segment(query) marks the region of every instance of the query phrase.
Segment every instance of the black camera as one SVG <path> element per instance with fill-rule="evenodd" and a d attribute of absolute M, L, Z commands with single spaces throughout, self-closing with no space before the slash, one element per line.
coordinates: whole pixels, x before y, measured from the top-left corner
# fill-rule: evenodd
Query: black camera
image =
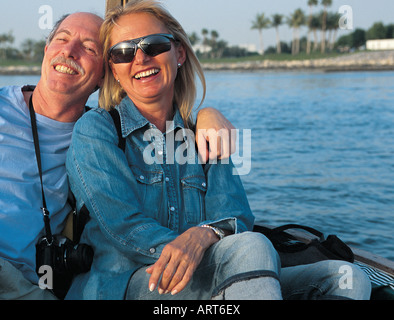
<path fill-rule="evenodd" d="M 36 246 L 36 272 L 40 277 L 39 270 L 41 266 L 48 266 L 52 268 L 53 280 L 52 278 L 53 287 L 52 291 L 58 298 L 63 299 L 65 296 L 71 284 L 73 277 L 78 274 L 87 272 L 90 270 L 94 253 L 92 248 L 85 244 L 76 244 L 69 239 L 61 235 L 54 235 L 49 241 L 46 236 L 39 240 Z"/>

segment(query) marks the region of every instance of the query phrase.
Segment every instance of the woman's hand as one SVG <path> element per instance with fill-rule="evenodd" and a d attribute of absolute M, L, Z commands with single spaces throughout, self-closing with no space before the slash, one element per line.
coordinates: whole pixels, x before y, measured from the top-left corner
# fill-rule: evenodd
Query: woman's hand
<path fill-rule="evenodd" d="M 186 286 L 192 277 L 196 269 L 199 265 L 203 257 L 205 252 L 208 248 L 219 240 L 211 229 L 199 227 L 193 227 L 182 234 L 169 244 L 165 246 L 160 257 L 157 262 L 145 271 L 151 275 L 149 283 L 149 288 L 151 292 L 156 288 L 160 277 L 162 277 L 158 288 L 159 294 L 171 292 L 174 295 L 182 291 Z"/>
<path fill-rule="evenodd" d="M 200 110 L 198 114 L 196 126 L 196 140 L 200 156 L 204 163 L 207 163 L 210 158 L 212 160 L 217 159 L 225 159 L 230 157 L 236 150 L 236 134 L 235 127 L 225 118 L 221 112 L 213 108 L 205 108 Z"/>

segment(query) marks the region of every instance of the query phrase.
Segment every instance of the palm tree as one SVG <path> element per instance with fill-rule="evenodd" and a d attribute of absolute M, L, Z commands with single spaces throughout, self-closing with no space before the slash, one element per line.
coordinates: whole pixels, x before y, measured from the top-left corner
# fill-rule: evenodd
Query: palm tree
<path fill-rule="evenodd" d="M 188 35 L 188 37 L 190 42 L 192 46 L 196 45 L 200 40 L 200 39 L 196 32 L 194 32 Z"/>
<path fill-rule="evenodd" d="M 336 40 L 337 32 L 339 28 L 339 23 L 340 17 L 341 17 L 339 13 L 334 12 L 332 13 L 328 13 L 327 18 L 327 29 L 329 32 L 328 40 L 329 44 L 329 49 L 331 52 L 334 48 L 334 47 Z"/>
<path fill-rule="evenodd" d="M 292 50 L 292 54 L 298 54 L 300 50 L 300 43 L 299 28 L 303 25 L 305 24 L 305 15 L 302 9 L 296 9 L 294 13 L 290 15 L 288 19 L 288 23 L 291 28 L 293 28 L 293 33 Z"/>
<path fill-rule="evenodd" d="M 208 30 L 204 28 L 201 32 L 203 37 L 202 46 L 203 44 L 203 54 L 205 57 L 207 50 L 208 41 L 207 37 L 209 33 L 209 31 Z"/>
<path fill-rule="evenodd" d="M 311 24 L 313 16 L 313 7 L 318 5 L 318 0 L 308 0 L 308 5 L 310 9 L 310 11 L 308 21 L 308 27 L 307 42 L 307 46 L 306 50 L 307 54 L 310 54 L 311 50 L 311 42 L 310 38 L 312 29 L 311 28 Z"/>
<path fill-rule="evenodd" d="M 272 17 L 272 28 L 273 26 L 276 30 L 277 51 L 278 54 L 281 54 L 281 45 L 279 31 L 279 26 L 283 24 L 283 15 L 278 14 L 274 14 Z"/>
<path fill-rule="evenodd" d="M 321 19 L 322 14 L 314 14 L 310 22 L 309 28 L 311 29 L 313 33 L 314 39 L 313 51 L 317 51 L 318 49 L 318 39 L 317 30 L 321 29 L 321 27 L 322 17 Z"/>
<path fill-rule="evenodd" d="M 327 17 L 327 8 L 332 5 L 332 0 L 321 0 L 321 3 L 324 7 L 323 17 L 322 24 L 321 51 L 323 53 L 325 53 L 326 45 L 326 35 Z"/>
<path fill-rule="evenodd" d="M 251 29 L 257 29 L 259 32 L 260 38 L 261 54 L 264 55 L 264 48 L 263 35 L 262 33 L 263 29 L 269 28 L 271 22 L 270 22 L 269 18 L 266 18 L 264 13 L 260 14 L 257 14 L 256 19 L 256 20 L 252 22 L 252 26 Z"/>
<path fill-rule="evenodd" d="M 217 39 L 219 38 L 219 34 L 216 30 L 212 30 L 211 33 L 210 45 L 211 47 L 211 58 L 214 58 L 214 56 L 217 50 Z"/>

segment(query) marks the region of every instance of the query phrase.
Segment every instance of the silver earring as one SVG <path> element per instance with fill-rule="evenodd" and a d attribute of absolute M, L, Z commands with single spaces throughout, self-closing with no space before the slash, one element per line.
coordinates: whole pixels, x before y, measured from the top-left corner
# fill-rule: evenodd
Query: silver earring
<path fill-rule="evenodd" d="M 180 63 L 178 63 L 178 68 L 179 70 L 182 66 L 182 64 Z"/>

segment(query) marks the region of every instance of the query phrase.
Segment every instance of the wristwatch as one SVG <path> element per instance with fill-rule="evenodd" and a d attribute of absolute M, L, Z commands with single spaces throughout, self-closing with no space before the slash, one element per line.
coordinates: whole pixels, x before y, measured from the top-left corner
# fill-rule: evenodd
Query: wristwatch
<path fill-rule="evenodd" d="M 203 225 L 200 227 L 207 228 L 208 228 L 212 230 L 219 238 L 221 240 L 225 237 L 225 233 L 219 228 L 208 225 Z"/>

